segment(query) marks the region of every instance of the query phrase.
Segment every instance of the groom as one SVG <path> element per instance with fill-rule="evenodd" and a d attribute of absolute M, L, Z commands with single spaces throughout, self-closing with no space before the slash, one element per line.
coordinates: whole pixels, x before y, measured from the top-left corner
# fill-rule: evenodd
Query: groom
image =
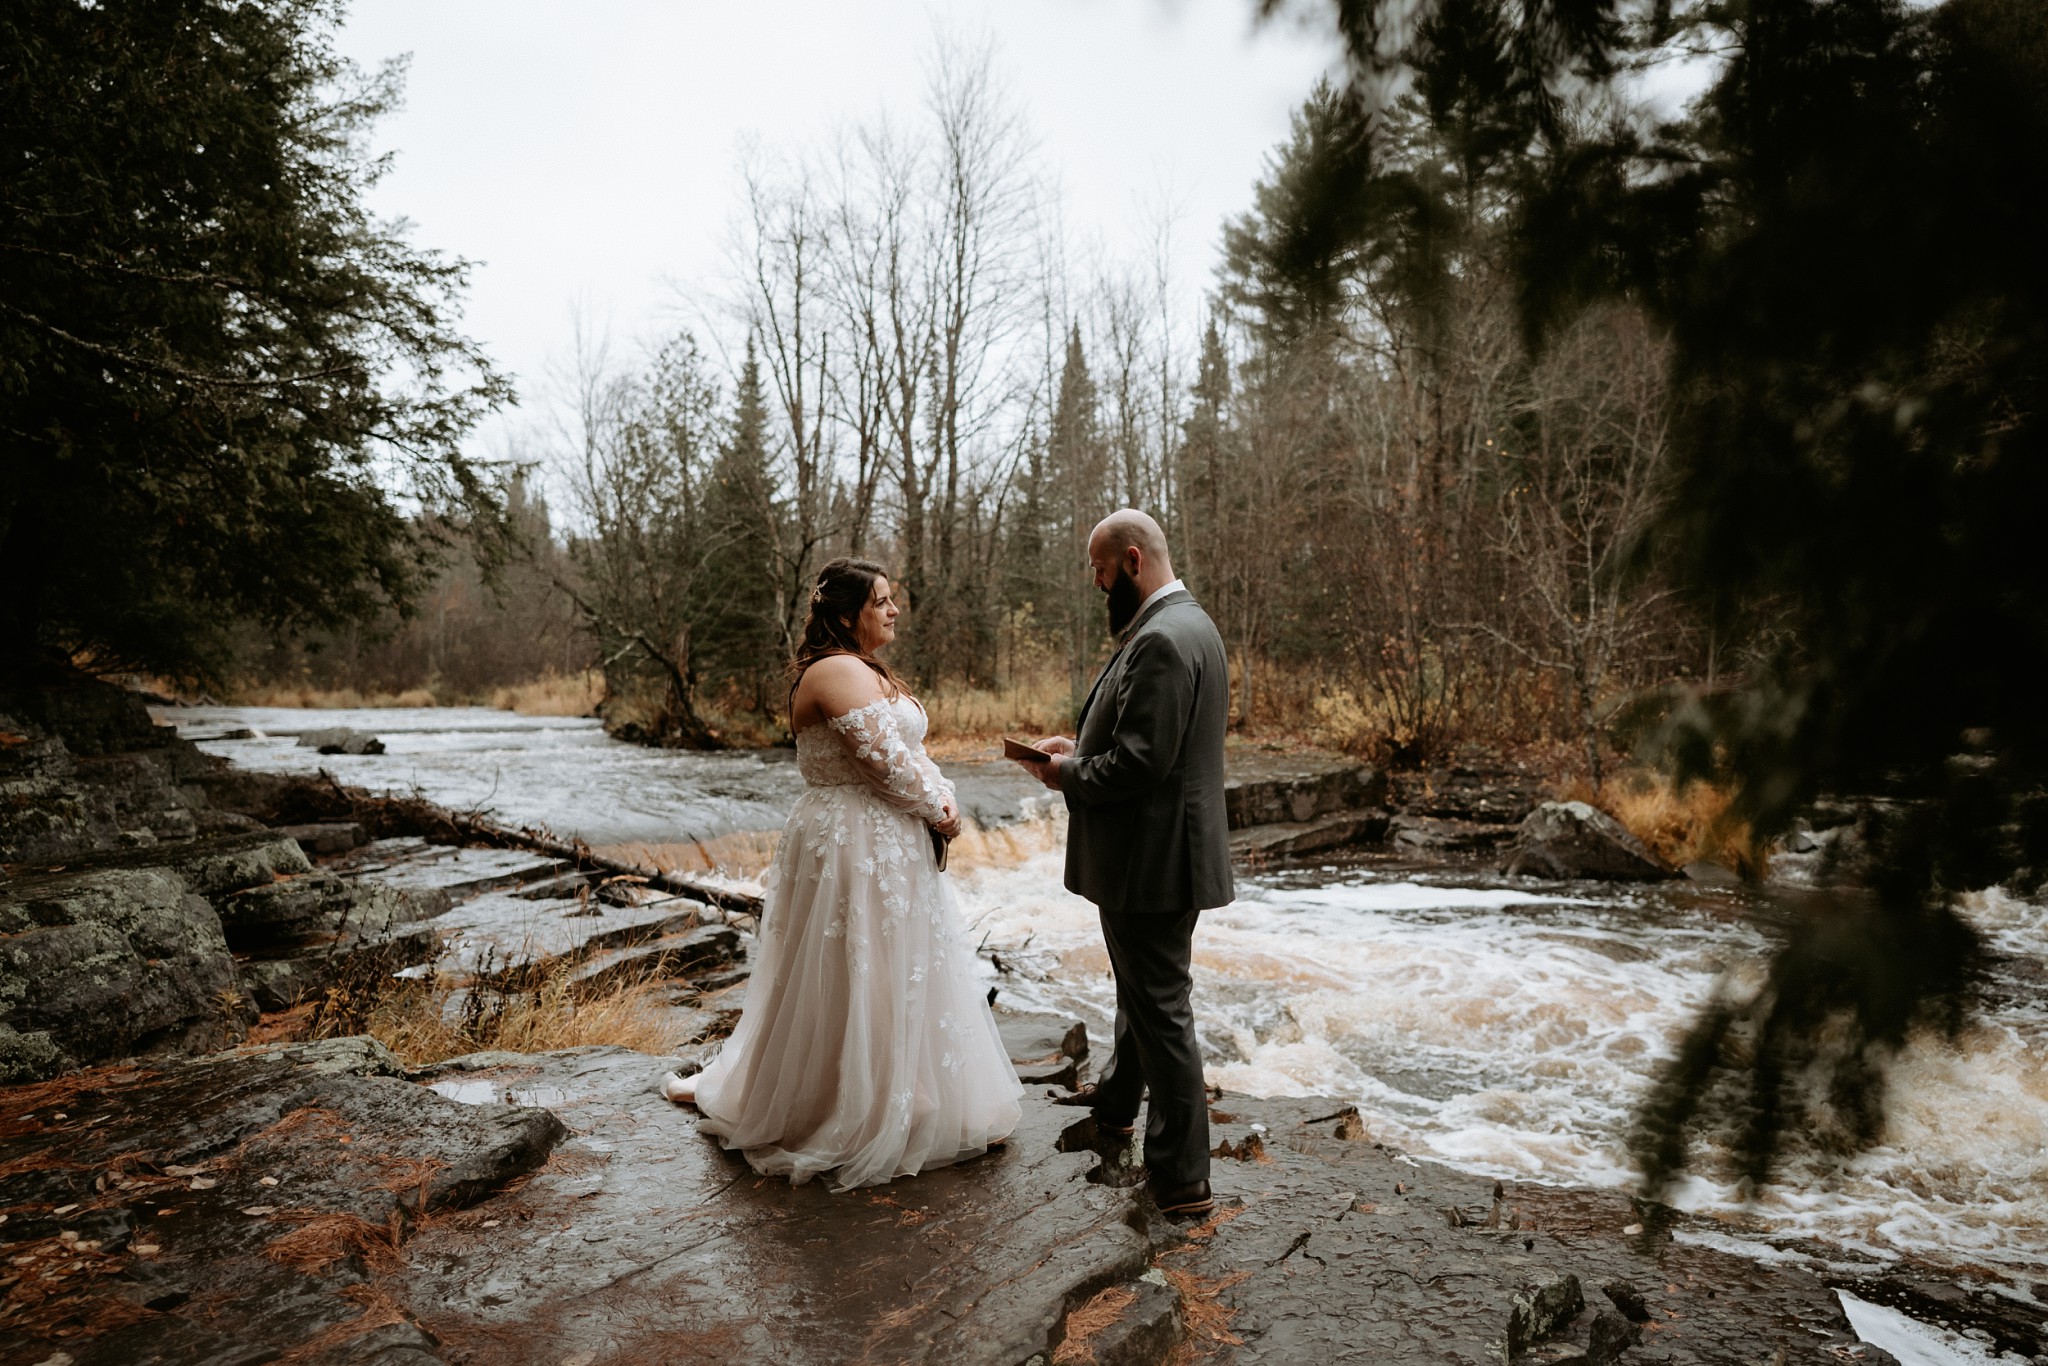
<path fill-rule="evenodd" d="M 1150 1090 L 1144 1154 L 1152 1194 L 1161 1212 L 1193 1214 L 1210 1210 L 1207 1098 L 1190 1000 L 1192 935 L 1199 910 L 1225 905 L 1233 898 L 1224 792 L 1229 685 L 1223 642 L 1213 622 L 1175 576 L 1162 529 L 1144 512 L 1124 508 L 1096 525 L 1087 548 L 1096 586 L 1108 596 L 1109 624 L 1119 644 L 1079 713 L 1077 740 L 1054 736 L 1038 743 L 1057 757 L 1025 766 L 1064 798 L 1070 814 L 1066 886 L 1096 904 L 1117 986 L 1114 1055 L 1099 1080 L 1064 1103 L 1089 1106 L 1102 1128 L 1131 1133 L 1144 1091 Z"/>

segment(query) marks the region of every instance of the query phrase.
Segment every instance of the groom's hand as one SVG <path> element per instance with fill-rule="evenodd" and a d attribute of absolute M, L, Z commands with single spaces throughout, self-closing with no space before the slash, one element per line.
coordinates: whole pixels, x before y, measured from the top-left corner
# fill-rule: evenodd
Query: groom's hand
<path fill-rule="evenodd" d="M 1044 762 L 1021 765 L 1030 771 L 1049 789 L 1056 792 L 1063 791 L 1059 770 L 1066 756 L 1058 755 Z"/>
<path fill-rule="evenodd" d="M 1059 735 L 1041 738 L 1033 743 L 1035 747 L 1053 755 L 1072 755 L 1075 751 L 1075 742 L 1072 738 Z"/>

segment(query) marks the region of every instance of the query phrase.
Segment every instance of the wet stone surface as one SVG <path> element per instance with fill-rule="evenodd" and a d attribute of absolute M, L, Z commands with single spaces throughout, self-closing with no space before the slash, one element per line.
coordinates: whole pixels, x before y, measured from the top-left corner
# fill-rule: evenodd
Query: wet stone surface
<path fill-rule="evenodd" d="M 1047 1351 L 1063 1312 L 1107 1286 L 1144 1273 L 1150 1245 L 1132 1226 L 1129 1193 L 1087 1179 L 1098 1161 L 1089 1151 L 1060 1152 L 1057 1139 L 1074 1114 L 1033 1098 L 1011 1143 L 983 1158 L 882 1187 L 843 1194 L 761 1178 L 698 1131 L 695 1113 L 662 1102 L 652 1090 L 664 1061 L 610 1049 L 547 1056 L 501 1070 L 463 1073 L 507 1087 L 553 1085 L 568 1095 L 557 1109 L 574 1134 L 544 1171 L 515 1193 L 433 1226 L 411 1243 L 406 1270 L 379 1283 L 434 1332 L 448 1361 L 558 1362 L 588 1352 L 594 1361 L 1019 1363 Z"/>
<path fill-rule="evenodd" d="M 0 1310 L 0 1361 L 104 1363 L 265 1362 L 291 1351 L 308 1361 L 365 1361 L 370 1335 L 417 1350 L 432 1342 L 394 1313 L 369 1281 L 380 1268 L 395 1267 L 409 1231 L 438 1214 L 484 1198 L 543 1161 L 565 1131 L 549 1111 L 504 1104 L 465 1107 L 400 1077 L 397 1061 L 370 1040 L 345 1040 L 240 1052 L 154 1069 L 98 1069 L 0 1093 L 0 1237 L 7 1297 Z"/>
<path fill-rule="evenodd" d="M 1386 774 L 1340 754 L 1318 751 L 1272 753 L 1248 747 L 1230 751 L 1225 795 L 1230 827 L 1234 830 L 1260 825 L 1309 823 L 1337 813 L 1378 807 L 1384 804 L 1388 788 Z"/>
<path fill-rule="evenodd" d="M 1584 878 L 1650 882 L 1670 877 L 1675 873 L 1636 837 L 1611 816 L 1583 802 L 1542 802 L 1520 825 L 1502 869 L 1503 873 L 1561 880 Z"/>
<path fill-rule="evenodd" d="M 1232 856 L 1241 862 L 1304 857 L 1332 850 L 1383 842 L 1389 829 L 1390 817 L 1384 810 L 1347 811 L 1303 822 L 1282 822 L 1257 825 L 1234 831 L 1231 837 Z"/>
<path fill-rule="evenodd" d="M 238 1052 L 152 1071 L 102 1069 L 0 1094 L 0 1228 L 11 1278 L 0 1317 L 0 1362 L 232 1361 L 841 1363 L 1266 1362 L 1474 1363 L 1598 1361 L 1688 1363 L 1890 1362 L 1855 1338 L 1821 1278 L 1666 1239 L 1644 1247 L 1628 1199 L 1616 1193 L 1496 1184 L 1413 1161 L 1376 1143 L 1351 1109 L 1331 1101 L 1220 1098 L 1213 1107 L 1217 1213 L 1200 1223 L 1161 1219 L 1146 1202 L 1134 1151 L 1097 1149 L 1091 1120 L 1030 1090 L 1021 1127 L 1004 1148 L 960 1165 L 850 1194 L 759 1177 L 654 1091 L 670 1061 L 614 1048 L 472 1055 L 411 1074 L 367 1039 Z M 1068 1043 L 1050 1017 L 1013 1026 L 1026 1049 Z"/>
<path fill-rule="evenodd" d="M 1638 1216 L 1622 1194 L 1530 1186 L 1499 1189 L 1489 1180 L 1411 1161 L 1375 1143 L 1346 1108 L 1323 1100 L 1250 1100 L 1228 1095 L 1212 1108 L 1213 1136 L 1240 1151 L 1256 1132 L 1250 1158 L 1215 1162 L 1218 1214 L 1161 1254 L 1159 1263 L 1191 1299 L 1213 1303 L 1218 1332 L 1206 1340 L 1216 1362 L 1484 1363 L 1584 1361 L 1597 1329 L 1611 1347 L 1617 1328 L 1601 1316 L 1622 1310 L 1600 1287 L 1636 1288 L 1648 1313 L 1638 1344 L 1611 1358 L 1630 1363 L 1766 1364 L 1781 1347 L 1784 1362 L 1892 1363 L 1890 1355 L 1858 1342 L 1828 1285 L 1811 1273 L 1661 1240 L 1648 1249 L 1627 1232 Z M 1202 1340 L 1202 1315 L 1190 1331 Z"/>

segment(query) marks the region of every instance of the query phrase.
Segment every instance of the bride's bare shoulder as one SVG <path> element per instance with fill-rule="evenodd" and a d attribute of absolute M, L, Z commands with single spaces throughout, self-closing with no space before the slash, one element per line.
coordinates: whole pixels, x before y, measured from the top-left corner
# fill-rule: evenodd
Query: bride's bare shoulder
<path fill-rule="evenodd" d="M 808 666 L 798 684 L 797 697 L 799 710 L 814 710 L 825 715 L 839 715 L 882 699 L 885 695 L 881 680 L 865 662 L 851 655 L 830 655 L 817 660 Z"/>

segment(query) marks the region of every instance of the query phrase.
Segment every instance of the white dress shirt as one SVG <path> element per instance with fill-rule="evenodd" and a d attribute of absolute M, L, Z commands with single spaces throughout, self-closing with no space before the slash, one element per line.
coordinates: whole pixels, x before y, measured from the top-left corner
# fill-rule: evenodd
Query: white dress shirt
<path fill-rule="evenodd" d="M 1181 578 L 1175 578 L 1146 597 L 1140 606 L 1134 620 L 1162 598 L 1177 591 L 1181 591 L 1185 586 Z"/>

